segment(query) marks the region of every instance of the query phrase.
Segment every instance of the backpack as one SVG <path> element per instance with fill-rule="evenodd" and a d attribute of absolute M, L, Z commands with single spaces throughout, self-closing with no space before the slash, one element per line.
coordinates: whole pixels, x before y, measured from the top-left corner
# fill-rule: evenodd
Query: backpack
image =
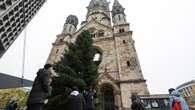
<path fill-rule="evenodd" d="M 172 104 L 172 106 L 171 110 L 182 110 L 181 104 L 182 103 L 176 100 L 174 100 Z"/>

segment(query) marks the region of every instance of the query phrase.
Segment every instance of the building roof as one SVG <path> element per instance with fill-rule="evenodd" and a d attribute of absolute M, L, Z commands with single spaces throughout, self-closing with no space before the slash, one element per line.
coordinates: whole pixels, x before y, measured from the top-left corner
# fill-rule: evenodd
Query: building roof
<path fill-rule="evenodd" d="M 33 83 L 33 81 L 28 80 L 13 76 L 2 73 L 0 73 L 0 89 L 7 89 L 12 88 L 27 87 L 31 87 Z"/>
<path fill-rule="evenodd" d="M 175 88 L 178 89 L 179 89 L 189 85 L 195 85 L 195 80 L 191 80 L 191 81 L 186 82 L 182 84 Z"/>
<path fill-rule="evenodd" d="M 76 28 L 78 24 L 78 20 L 77 16 L 73 15 L 69 15 L 66 19 L 66 24 L 71 24 L 75 26 Z"/>
<path fill-rule="evenodd" d="M 122 5 L 117 1 L 119 0 L 115 0 L 112 8 L 112 15 L 113 17 L 118 14 L 124 14 L 125 16 L 124 10 L 126 9 L 122 7 Z"/>
<path fill-rule="evenodd" d="M 96 9 L 109 10 L 109 2 L 106 1 L 108 0 L 91 0 L 89 4 L 88 9 L 92 9 L 92 10 Z"/>

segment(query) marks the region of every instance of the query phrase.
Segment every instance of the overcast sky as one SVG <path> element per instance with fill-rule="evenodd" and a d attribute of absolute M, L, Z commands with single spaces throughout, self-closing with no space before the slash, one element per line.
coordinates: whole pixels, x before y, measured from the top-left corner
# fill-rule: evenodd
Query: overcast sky
<path fill-rule="evenodd" d="M 147 82 L 150 93 L 167 93 L 167 89 L 171 87 L 176 87 L 184 82 L 189 81 L 195 79 L 195 17 L 195 0 L 118 0 L 124 6 L 127 19 L 130 24 L 130 28 L 133 32 L 133 38 L 135 41 L 135 45 L 141 66 L 143 74 Z M 86 8 L 91 0 L 48 0 L 38 13 L 29 24 L 27 28 L 27 39 L 25 68 L 25 72 L 24 77 L 27 79 L 33 80 L 36 75 L 36 71 L 44 65 L 47 59 L 51 49 L 52 45 L 56 38 L 56 35 L 60 34 L 61 32 L 67 16 L 70 14 L 76 15 L 79 19 L 79 23 L 84 20 L 87 12 Z M 20 77 L 23 75 L 21 74 L 22 68 L 22 53 L 24 33 L 22 33 L 13 44 L 0 60 L 0 72 L 1 72 Z M 114 0 L 110 0 L 110 8 L 112 8 L 113 2 Z"/>

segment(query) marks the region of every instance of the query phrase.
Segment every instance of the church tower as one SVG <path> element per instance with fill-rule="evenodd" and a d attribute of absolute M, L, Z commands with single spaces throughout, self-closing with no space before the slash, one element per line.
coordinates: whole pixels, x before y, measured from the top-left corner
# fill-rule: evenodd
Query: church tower
<path fill-rule="evenodd" d="M 107 26 L 111 27 L 111 20 L 109 6 L 109 2 L 108 2 L 105 0 L 91 0 L 91 1 L 88 7 L 87 8 L 88 10 L 86 18 L 86 22 L 87 20 L 88 22 L 94 19 L 95 20 L 96 20 L 102 23 L 103 24 L 107 25 Z"/>
<path fill-rule="evenodd" d="M 131 102 L 131 98 L 132 94 L 142 95 L 149 94 L 146 83 L 146 81 L 143 76 L 142 73 L 136 50 L 134 46 L 134 41 L 132 37 L 132 31 L 130 31 L 130 27 L 128 22 L 126 20 L 126 16 L 124 10 L 125 10 L 119 2 L 118 0 L 115 0 L 112 7 L 112 11 L 110 11 L 109 4 L 106 0 L 91 0 L 87 9 L 88 11 L 86 16 L 86 20 L 82 22 L 80 27 L 77 31 L 76 29 L 78 22 L 77 16 L 70 15 L 67 19 L 62 32 L 60 35 L 58 35 L 47 61 L 49 63 L 54 63 L 60 60 L 65 48 L 67 48 L 67 43 L 72 42 L 74 43 L 78 35 L 84 30 L 89 30 L 94 42 L 94 46 L 96 50 L 97 54 L 95 54 L 95 58 L 99 63 L 99 68 L 98 70 L 100 74 L 98 81 L 99 81 L 98 86 L 100 88 L 101 94 L 103 98 L 102 103 L 103 110 L 114 110 L 114 108 L 118 108 L 118 110 L 131 110 L 130 108 Z"/>
<path fill-rule="evenodd" d="M 52 64 L 59 61 L 61 58 L 64 52 L 65 48 L 67 48 L 67 43 L 70 42 L 71 42 L 72 36 L 76 30 L 77 28 L 78 22 L 78 18 L 74 15 L 70 15 L 66 18 L 66 22 L 65 23 L 61 34 L 57 35 L 56 41 L 52 44 L 53 46 L 47 61 L 47 63 L 51 63 Z"/>
<path fill-rule="evenodd" d="M 146 81 L 143 76 L 142 73 L 139 61 L 137 55 L 136 50 L 134 46 L 134 41 L 132 37 L 132 31 L 130 31 L 130 26 L 128 22 L 126 20 L 126 16 L 124 10 L 125 10 L 122 6 L 118 1 L 119 0 L 114 0 L 114 5 L 113 3 L 112 12 L 113 30 L 113 35 L 115 39 L 116 48 L 118 59 L 118 68 L 120 80 L 119 81 L 120 85 L 120 89 L 122 101 L 122 104 L 123 108 L 128 108 L 130 107 L 129 100 L 132 94 L 136 94 L 140 95 L 147 94 L 149 93 L 147 88 Z"/>

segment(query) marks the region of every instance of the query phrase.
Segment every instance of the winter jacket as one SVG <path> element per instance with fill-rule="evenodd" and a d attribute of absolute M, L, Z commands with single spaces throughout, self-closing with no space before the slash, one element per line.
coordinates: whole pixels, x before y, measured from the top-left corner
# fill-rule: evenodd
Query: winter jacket
<path fill-rule="evenodd" d="M 43 69 L 40 69 L 37 73 L 37 75 L 35 79 L 33 84 L 32 89 L 29 96 L 27 101 L 27 105 L 29 105 L 39 103 L 44 103 L 46 98 L 49 94 L 50 92 L 51 94 L 51 86 L 49 85 L 50 81 L 49 81 L 51 78 L 50 74 L 47 70 Z"/>
<path fill-rule="evenodd" d="M 174 97 L 171 93 L 169 96 L 169 100 L 168 104 L 169 110 L 171 110 L 173 101 L 173 97 Z"/>
<path fill-rule="evenodd" d="M 181 105 L 181 103 L 180 102 L 175 100 L 172 105 L 172 106 L 171 110 L 182 110 Z"/>
<path fill-rule="evenodd" d="M 189 107 L 184 99 L 180 96 L 179 92 L 175 91 L 173 91 L 172 94 L 173 98 L 172 96 L 173 99 L 171 100 L 173 100 L 171 104 L 172 105 L 175 105 L 173 103 L 176 101 L 180 102 L 182 110 L 189 110 Z M 173 107 L 174 106 L 172 106 L 172 107 Z"/>
<path fill-rule="evenodd" d="M 18 105 L 17 104 L 16 102 L 12 101 L 9 103 L 8 104 L 6 108 L 6 110 L 16 110 Z"/>
<path fill-rule="evenodd" d="M 13 101 L 9 103 L 8 104 L 6 110 L 14 110 L 14 102 Z"/>
<path fill-rule="evenodd" d="M 67 110 L 86 110 L 86 106 L 84 97 L 77 91 L 72 91 L 68 98 L 68 109 L 64 109 Z"/>

